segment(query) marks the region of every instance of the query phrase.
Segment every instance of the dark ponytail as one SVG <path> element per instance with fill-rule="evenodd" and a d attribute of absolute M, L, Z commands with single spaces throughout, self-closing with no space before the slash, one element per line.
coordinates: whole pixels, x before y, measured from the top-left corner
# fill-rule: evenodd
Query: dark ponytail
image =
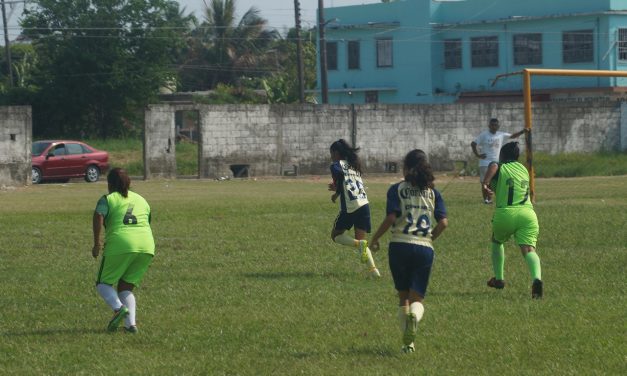
<path fill-rule="evenodd" d="M 338 152 L 341 158 L 347 160 L 350 165 L 357 171 L 361 174 L 362 172 L 362 168 L 361 163 L 357 154 L 360 148 L 352 148 L 344 139 L 340 139 L 337 141 L 333 142 L 330 148 L 330 152 Z"/>
<path fill-rule="evenodd" d="M 435 187 L 433 183 L 435 179 L 430 164 L 428 163 L 426 154 L 421 149 L 414 149 L 407 154 L 404 159 L 404 165 L 405 181 L 409 182 L 413 186 L 418 187 L 422 190 Z"/>
<path fill-rule="evenodd" d="M 130 187 L 130 179 L 125 169 L 119 168 L 113 168 L 107 176 L 108 187 L 110 193 L 116 192 L 120 193 L 124 197 L 128 197 L 128 191 Z"/>

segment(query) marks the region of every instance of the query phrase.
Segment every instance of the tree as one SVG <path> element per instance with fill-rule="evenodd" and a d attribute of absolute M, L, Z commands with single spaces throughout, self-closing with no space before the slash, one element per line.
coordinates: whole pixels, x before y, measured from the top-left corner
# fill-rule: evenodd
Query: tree
<path fill-rule="evenodd" d="M 260 16 L 260 12 L 255 6 L 247 10 L 237 23 L 235 18 L 236 6 L 236 0 L 212 0 L 206 9 L 203 22 L 197 26 L 188 42 L 187 56 L 182 62 L 183 87 L 190 90 L 214 89 L 218 83 L 235 85 L 242 77 L 258 77 L 264 75 L 265 71 L 259 67 L 260 62 L 264 61 L 266 52 L 273 41 L 277 39 L 279 34 L 275 31 L 266 29 L 267 21 Z"/>
<path fill-rule="evenodd" d="M 176 1 L 158 0 L 38 0 L 35 6 L 26 7 L 21 24 L 25 34 L 31 39 L 37 55 L 37 70 L 39 75 L 35 80 L 40 89 L 33 103 L 33 113 L 34 133 L 38 135 L 64 135 L 77 134 L 80 130 L 103 138 L 122 134 L 125 130 L 124 125 L 156 97 L 159 87 L 173 79 L 176 75 L 173 64 L 182 45 L 182 36 L 188 30 L 191 19 L 182 14 Z"/>

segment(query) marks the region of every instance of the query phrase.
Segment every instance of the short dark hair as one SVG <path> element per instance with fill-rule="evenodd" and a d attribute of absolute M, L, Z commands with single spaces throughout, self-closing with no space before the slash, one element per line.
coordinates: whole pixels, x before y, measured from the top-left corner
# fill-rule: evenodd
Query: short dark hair
<path fill-rule="evenodd" d="M 500 162 L 517 161 L 520 155 L 520 151 L 518 142 L 509 142 L 501 147 L 499 158 Z"/>
<path fill-rule="evenodd" d="M 130 187 L 130 178 L 125 170 L 121 168 L 113 168 L 107 175 L 108 188 L 110 193 L 116 192 L 120 193 L 124 197 L 128 197 L 128 191 Z"/>
<path fill-rule="evenodd" d="M 489 122 L 492 123 L 499 123 L 499 120 L 496 118 L 491 118 Z"/>

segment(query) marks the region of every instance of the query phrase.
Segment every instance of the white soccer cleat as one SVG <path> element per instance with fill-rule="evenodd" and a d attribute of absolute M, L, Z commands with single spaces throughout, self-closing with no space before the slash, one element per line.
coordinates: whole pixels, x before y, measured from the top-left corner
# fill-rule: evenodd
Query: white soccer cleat
<path fill-rule="evenodd" d="M 410 354 L 415 352 L 415 347 L 413 343 L 411 343 L 411 344 L 403 346 L 401 350 L 404 354 Z"/>

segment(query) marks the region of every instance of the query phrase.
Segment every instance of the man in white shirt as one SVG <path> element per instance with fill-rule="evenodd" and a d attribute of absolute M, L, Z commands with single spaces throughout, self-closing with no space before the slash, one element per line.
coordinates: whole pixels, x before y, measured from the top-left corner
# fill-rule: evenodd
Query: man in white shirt
<path fill-rule="evenodd" d="M 489 124 L 489 130 L 481 132 L 471 144 L 472 151 L 479 159 L 480 184 L 483 181 L 484 177 L 490 163 L 493 162 L 498 162 L 500 150 L 505 141 L 503 140 L 517 138 L 526 131 L 524 129 L 513 134 L 498 131 L 499 127 L 499 121 L 495 118 L 491 118 Z M 484 203 L 489 204 L 491 203 L 490 198 L 483 195 Z M 477 146 L 479 146 L 480 151 L 478 151 Z"/>

